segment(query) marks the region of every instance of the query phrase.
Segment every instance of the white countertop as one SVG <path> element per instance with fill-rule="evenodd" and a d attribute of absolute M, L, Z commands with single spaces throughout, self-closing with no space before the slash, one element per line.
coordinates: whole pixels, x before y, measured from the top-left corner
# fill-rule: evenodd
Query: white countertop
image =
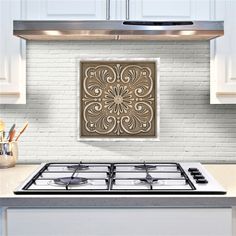
<path fill-rule="evenodd" d="M 236 164 L 210 164 L 208 165 L 204 165 L 207 169 L 214 177 L 226 190 L 228 194 L 222 195 L 193 195 L 183 194 L 179 195 L 170 194 L 166 195 L 156 194 L 138 194 L 134 195 L 128 194 L 69 194 L 40 195 L 38 194 L 28 195 L 16 195 L 13 193 L 14 189 L 22 183 L 39 165 L 18 165 L 12 168 L 6 169 L 0 169 L 0 207 L 11 206 L 17 206 L 21 207 L 34 206 L 49 207 L 47 206 L 76 207 L 87 207 L 89 206 L 98 207 L 168 207 L 172 206 L 179 207 L 189 207 L 193 206 L 200 207 L 227 207 L 236 206 Z"/>

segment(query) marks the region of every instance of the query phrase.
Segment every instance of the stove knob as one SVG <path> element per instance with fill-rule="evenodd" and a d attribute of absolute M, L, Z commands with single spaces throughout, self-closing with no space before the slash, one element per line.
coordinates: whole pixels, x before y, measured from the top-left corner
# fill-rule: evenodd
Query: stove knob
<path fill-rule="evenodd" d="M 188 171 L 190 172 L 195 171 L 199 171 L 199 169 L 197 168 L 189 168 Z"/>
<path fill-rule="evenodd" d="M 194 176 L 193 177 L 193 178 L 198 180 L 199 179 L 205 179 L 203 175 L 196 175 Z"/>
<path fill-rule="evenodd" d="M 205 184 L 209 182 L 205 179 L 198 179 L 197 178 L 196 183 L 201 184 Z"/>
<path fill-rule="evenodd" d="M 195 176 L 193 175 L 201 175 L 201 172 L 199 171 L 192 171 L 191 174 L 191 175 Z"/>

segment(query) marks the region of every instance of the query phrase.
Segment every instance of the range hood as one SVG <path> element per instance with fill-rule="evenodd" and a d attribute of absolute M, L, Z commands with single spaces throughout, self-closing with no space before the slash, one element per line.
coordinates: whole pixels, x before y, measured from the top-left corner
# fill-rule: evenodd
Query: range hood
<path fill-rule="evenodd" d="M 13 34 L 27 40 L 209 40 L 224 35 L 224 26 L 223 21 L 110 21 L 112 20 L 107 21 L 103 20 L 104 21 L 14 21 Z"/>

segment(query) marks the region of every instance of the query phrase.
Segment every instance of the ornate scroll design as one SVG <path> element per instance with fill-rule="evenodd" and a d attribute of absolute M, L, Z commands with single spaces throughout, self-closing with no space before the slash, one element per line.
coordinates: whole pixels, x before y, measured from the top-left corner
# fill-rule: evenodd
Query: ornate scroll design
<path fill-rule="evenodd" d="M 82 94 L 81 101 L 83 109 L 81 122 L 81 126 L 85 129 L 86 133 L 93 135 L 93 133 L 102 135 L 123 136 L 131 136 L 136 134 L 147 133 L 153 128 L 155 116 L 154 109 L 155 105 L 154 90 L 154 80 L 152 70 L 147 66 L 143 67 L 135 64 L 119 63 L 111 63 L 104 65 L 99 65 L 93 62 L 91 66 L 87 66 L 84 71 L 81 82 L 83 92 Z"/>

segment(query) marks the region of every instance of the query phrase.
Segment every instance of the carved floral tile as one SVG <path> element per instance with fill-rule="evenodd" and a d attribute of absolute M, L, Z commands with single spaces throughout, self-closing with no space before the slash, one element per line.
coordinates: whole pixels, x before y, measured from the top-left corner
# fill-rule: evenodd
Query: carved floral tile
<path fill-rule="evenodd" d="M 79 138 L 115 138 L 120 139 L 124 138 L 128 139 L 147 138 L 158 138 L 158 126 L 157 91 L 157 60 L 122 60 L 106 60 L 86 60 L 80 61 L 79 76 Z"/>

